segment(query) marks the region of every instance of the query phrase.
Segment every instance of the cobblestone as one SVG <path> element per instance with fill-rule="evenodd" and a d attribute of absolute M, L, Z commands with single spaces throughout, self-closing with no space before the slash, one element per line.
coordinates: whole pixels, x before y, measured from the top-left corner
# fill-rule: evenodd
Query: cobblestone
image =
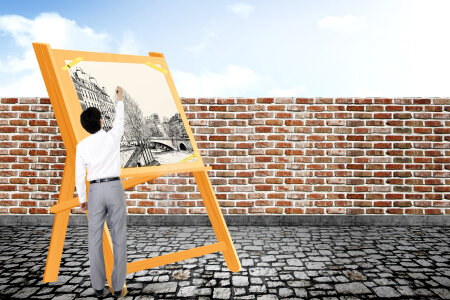
<path fill-rule="evenodd" d="M 258 226 L 228 226 L 243 268 L 235 274 L 229 271 L 221 254 L 215 253 L 127 275 L 128 296 L 124 300 L 197 299 L 373 299 L 387 298 L 410 299 L 450 299 L 450 231 L 443 227 L 389 227 L 343 226 L 339 227 L 303 226 L 270 227 Z M 59 273 L 58 282 L 42 283 L 52 227 L 44 226 L 12 227 L 0 227 L 0 299 L 97 299 L 90 285 L 87 232 L 87 227 L 68 227 Z M 128 262 L 218 242 L 211 227 L 169 226 L 128 226 Z M 112 299 L 109 289 L 105 286 L 105 299 Z"/>

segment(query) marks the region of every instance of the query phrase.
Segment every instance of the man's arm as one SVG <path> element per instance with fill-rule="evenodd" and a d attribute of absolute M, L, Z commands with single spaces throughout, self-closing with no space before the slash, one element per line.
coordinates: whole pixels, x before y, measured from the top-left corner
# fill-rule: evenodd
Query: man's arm
<path fill-rule="evenodd" d="M 76 184 L 76 188 L 79 199 L 80 204 L 85 203 L 86 201 L 86 187 L 85 178 L 86 172 L 85 163 L 82 157 L 81 152 L 77 144 L 76 151 L 76 172 L 75 176 Z"/>
<path fill-rule="evenodd" d="M 123 101 L 118 101 L 116 105 L 116 112 L 114 121 L 112 129 L 108 132 L 113 137 L 114 141 L 119 142 L 120 142 L 122 136 L 124 131 L 124 106 Z"/>

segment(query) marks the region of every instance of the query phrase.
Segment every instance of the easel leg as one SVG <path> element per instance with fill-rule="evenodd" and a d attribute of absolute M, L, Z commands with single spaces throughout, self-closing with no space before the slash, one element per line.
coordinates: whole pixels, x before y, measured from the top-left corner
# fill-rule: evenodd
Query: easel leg
<path fill-rule="evenodd" d="M 43 281 L 44 283 L 57 281 L 64 244 L 68 223 L 70 214 L 70 210 L 67 210 L 56 213 L 53 226 L 51 239 L 49 247 Z M 73 197 L 73 192 L 75 187 L 74 168 L 74 159 L 70 159 L 67 156 L 62 180 L 59 198 L 59 201 L 64 201 L 64 199 L 69 199 Z"/>
<path fill-rule="evenodd" d="M 242 268 L 233 243 L 215 195 L 207 173 L 206 171 L 193 172 L 196 181 L 213 228 L 219 242 L 224 242 L 226 246 L 222 252 L 226 263 L 229 270 L 233 272 L 237 272 Z"/>
<path fill-rule="evenodd" d="M 65 211 L 56 213 L 53 226 L 52 234 L 47 257 L 45 270 L 43 280 L 44 283 L 49 282 L 53 282 L 57 281 L 58 277 L 59 270 L 63 249 L 69 217 L 70 211 Z"/>

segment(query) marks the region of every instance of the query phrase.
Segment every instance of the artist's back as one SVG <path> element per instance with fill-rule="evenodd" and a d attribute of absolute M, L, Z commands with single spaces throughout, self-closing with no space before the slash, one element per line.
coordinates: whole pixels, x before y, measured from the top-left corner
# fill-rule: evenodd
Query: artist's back
<path fill-rule="evenodd" d="M 86 138 L 80 142 L 82 154 L 87 170 L 87 180 L 90 181 L 97 179 L 108 177 L 120 176 L 120 141 L 123 134 L 124 126 L 124 118 L 123 101 L 118 101 L 116 105 L 116 111 L 115 118 L 112 129 L 107 132 L 102 129 Z"/>

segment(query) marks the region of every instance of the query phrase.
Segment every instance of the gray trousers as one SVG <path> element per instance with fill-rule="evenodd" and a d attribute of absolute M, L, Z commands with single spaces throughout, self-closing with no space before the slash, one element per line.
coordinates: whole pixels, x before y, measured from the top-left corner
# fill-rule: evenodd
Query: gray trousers
<path fill-rule="evenodd" d="M 113 245 L 114 264 L 111 278 L 113 291 L 121 291 L 125 282 L 127 267 L 127 249 L 126 226 L 126 216 L 127 212 L 126 207 L 125 191 L 121 180 L 105 182 L 89 184 L 88 199 L 88 233 L 89 245 L 90 277 L 92 287 L 97 290 L 103 290 L 106 282 L 106 277 L 105 264 L 103 250 L 103 242 L 104 224 L 106 219 L 110 233 Z"/>

